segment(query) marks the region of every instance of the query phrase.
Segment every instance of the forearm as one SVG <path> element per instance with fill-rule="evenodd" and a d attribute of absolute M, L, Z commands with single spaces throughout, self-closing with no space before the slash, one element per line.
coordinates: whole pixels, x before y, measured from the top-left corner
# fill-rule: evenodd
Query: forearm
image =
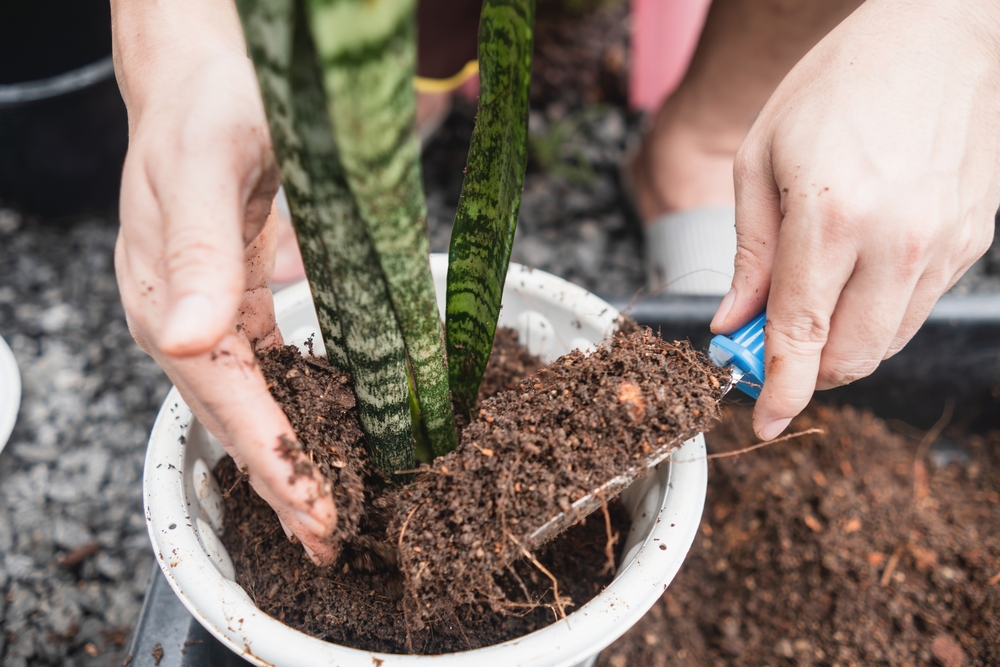
<path fill-rule="evenodd" d="M 175 0 L 163 1 L 111 0 L 114 61 L 117 79 L 130 115 L 140 115 L 145 102 L 159 90 L 171 95 L 183 87 L 183 82 L 193 68 L 204 66 L 210 58 L 228 55 L 246 56 L 246 49 L 238 16 L 232 0 Z"/>

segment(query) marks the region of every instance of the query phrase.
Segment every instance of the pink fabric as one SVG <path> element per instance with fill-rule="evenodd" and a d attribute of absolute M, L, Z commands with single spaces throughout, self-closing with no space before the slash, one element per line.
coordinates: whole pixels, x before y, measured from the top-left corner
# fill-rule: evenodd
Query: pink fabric
<path fill-rule="evenodd" d="M 665 97 L 675 89 L 682 79 L 696 47 L 710 5 L 712 0 L 631 0 L 631 51 L 629 81 L 629 103 L 632 108 L 652 111 L 657 109 Z"/>

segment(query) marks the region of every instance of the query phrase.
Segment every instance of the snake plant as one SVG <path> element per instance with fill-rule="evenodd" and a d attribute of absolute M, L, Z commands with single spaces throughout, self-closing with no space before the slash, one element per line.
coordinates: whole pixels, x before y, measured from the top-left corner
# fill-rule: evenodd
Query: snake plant
<path fill-rule="evenodd" d="M 480 105 L 451 244 L 446 307 L 447 336 L 439 316 L 430 268 L 426 213 L 415 123 L 415 0 L 237 0 L 246 39 L 254 63 L 271 134 L 329 361 L 351 375 L 372 465 L 388 477 L 415 464 L 418 440 L 430 445 L 426 456 L 440 456 L 457 446 L 453 402 L 468 415 L 474 402 L 491 349 L 518 211 L 526 159 L 528 94 L 532 46 L 533 0 L 485 0 L 479 31 Z"/>

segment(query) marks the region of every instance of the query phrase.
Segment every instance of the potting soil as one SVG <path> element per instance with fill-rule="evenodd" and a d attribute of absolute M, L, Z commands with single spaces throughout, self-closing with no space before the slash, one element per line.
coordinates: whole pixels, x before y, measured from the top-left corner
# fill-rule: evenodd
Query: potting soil
<path fill-rule="evenodd" d="M 627 519 L 614 502 L 563 534 L 544 548 L 532 548 L 527 561 L 507 543 L 497 550 L 493 542 L 518 534 L 536 519 L 560 510 L 563 503 L 613 476 L 656 440 L 675 440 L 704 429 L 716 415 L 722 375 L 684 344 L 668 344 L 644 330 L 616 338 L 612 346 L 591 354 L 572 353 L 525 380 L 522 373 L 538 365 L 508 331 L 498 335 L 484 390 L 502 392 L 486 400 L 462 436 L 462 446 L 400 491 L 388 491 L 380 480 L 358 469 L 359 477 L 344 471 L 365 459 L 352 402 L 345 396 L 346 378 L 320 360 L 301 356 L 293 347 L 267 353 L 260 361 L 273 393 L 296 428 L 300 447 L 327 473 L 348 485 L 335 498 L 348 525 L 337 530 L 344 550 L 336 566 L 317 569 L 283 533 L 272 511 L 243 480 L 228 458 L 215 470 L 226 496 L 226 529 L 222 537 L 236 568 L 237 580 L 261 609 L 289 625 L 320 638 L 348 646 L 394 653 L 433 653 L 457 651 L 498 643 L 541 628 L 589 600 L 610 582 Z M 489 542 L 490 558 L 481 557 L 482 546 L 463 536 L 471 534 Z M 364 494 L 365 506 L 357 512 L 357 494 Z M 404 578 L 397 563 L 397 553 L 403 553 Z M 451 564 L 463 560 L 460 574 Z M 325 434 L 332 421 L 340 424 Z"/>
<path fill-rule="evenodd" d="M 598 667 L 663 667 L 667 665 L 942 665 L 1000 665 L 1000 434 L 968 436 L 956 428 L 929 444 L 922 432 L 895 433 L 873 415 L 850 408 L 812 407 L 790 425 L 791 432 L 821 426 L 828 434 L 799 438 L 736 457 L 710 461 L 708 497 L 700 533 L 681 571 L 657 605 L 622 638 L 602 653 Z M 735 450 L 754 444 L 748 407 L 730 408 L 719 426 L 706 436 L 712 453 Z"/>

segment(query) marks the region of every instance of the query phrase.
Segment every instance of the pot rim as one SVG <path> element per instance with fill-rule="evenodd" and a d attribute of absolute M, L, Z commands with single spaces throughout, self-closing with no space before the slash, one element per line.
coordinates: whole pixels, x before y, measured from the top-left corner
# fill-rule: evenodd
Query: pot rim
<path fill-rule="evenodd" d="M 631 627 L 657 600 L 678 571 L 698 531 L 707 487 L 707 465 L 703 435 L 689 440 L 676 455 L 677 466 L 670 462 L 637 483 L 633 516 L 649 522 L 648 534 L 628 551 L 613 583 L 566 618 L 519 638 L 469 651 L 437 655 L 404 655 L 373 652 L 336 645 L 294 630 L 259 610 L 239 585 L 221 573 L 227 564 L 212 561 L 203 545 L 206 532 L 212 532 L 198 515 L 194 486 L 185 473 L 185 449 L 196 448 L 207 433 L 196 422 L 175 387 L 168 395 L 154 425 L 144 471 L 144 500 L 148 527 L 157 560 L 175 594 L 205 628 L 238 654 L 257 665 L 269 665 L 286 658 L 295 664 L 381 667 L 456 667 L 478 661 L 486 665 L 545 665 L 549 667 L 568 667 L 586 662 Z M 528 296 L 531 306 L 560 306 L 580 321 L 605 323 L 609 332 L 618 312 L 589 292 L 549 274 L 512 264 L 507 277 L 507 288 Z M 276 313 L 310 298 L 304 282 L 280 292 L 276 299 Z M 431 257 L 435 275 L 439 275 L 447 259 Z"/>
<path fill-rule="evenodd" d="M 114 67 L 113 56 L 110 54 L 94 62 L 47 78 L 9 84 L 0 84 L 0 107 L 9 106 L 48 99 L 83 89 L 114 76 Z"/>
<path fill-rule="evenodd" d="M 4 339 L 0 336 L 0 452 L 4 449 L 12 433 L 19 411 L 21 396 L 21 380 L 18 366 L 12 351 Z"/>

